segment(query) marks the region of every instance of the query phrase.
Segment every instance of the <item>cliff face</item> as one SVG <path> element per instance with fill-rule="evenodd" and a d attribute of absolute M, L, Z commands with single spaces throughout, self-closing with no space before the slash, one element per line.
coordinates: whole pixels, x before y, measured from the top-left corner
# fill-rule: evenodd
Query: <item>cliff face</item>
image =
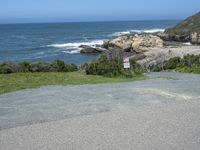
<path fill-rule="evenodd" d="M 194 44 L 200 44 L 200 12 L 196 14 L 190 17 L 189 17 L 172 28 L 166 29 L 164 39 L 167 40 L 171 40 L 183 42 L 190 42 Z"/>

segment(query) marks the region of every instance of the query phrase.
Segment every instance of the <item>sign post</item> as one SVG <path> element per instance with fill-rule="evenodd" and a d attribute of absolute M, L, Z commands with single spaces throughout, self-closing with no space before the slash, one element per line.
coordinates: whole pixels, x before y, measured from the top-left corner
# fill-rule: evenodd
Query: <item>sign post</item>
<path fill-rule="evenodd" d="M 124 69 L 130 69 L 130 65 L 129 58 L 124 58 L 123 61 Z"/>

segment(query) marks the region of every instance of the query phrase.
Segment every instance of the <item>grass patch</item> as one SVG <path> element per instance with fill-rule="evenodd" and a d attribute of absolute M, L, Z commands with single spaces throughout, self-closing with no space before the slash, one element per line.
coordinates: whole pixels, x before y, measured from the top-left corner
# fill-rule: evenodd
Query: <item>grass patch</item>
<path fill-rule="evenodd" d="M 175 70 L 182 73 L 191 73 L 200 74 L 200 66 L 193 67 L 193 68 L 186 66 L 184 67 L 179 67 Z"/>
<path fill-rule="evenodd" d="M 40 72 L 42 73 L 22 73 L 4 74 L 0 74 L 0 94 L 11 92 L 23 89 L 32 88 L 36 88 L 47 85 L 67 85 L 72 84 L 70 85 L 87 84 L 107 83 L 109 83 L 124 82 L 137 80 L 141 80 L 147 78 L 143 75 L 136 75 L 130 78 L 121 77 L 117 77 L 113 78 L 100 76 L 96 75 L 85 75 L 84 73 L 78 72 L 48 72 L 44 73 Z"/>

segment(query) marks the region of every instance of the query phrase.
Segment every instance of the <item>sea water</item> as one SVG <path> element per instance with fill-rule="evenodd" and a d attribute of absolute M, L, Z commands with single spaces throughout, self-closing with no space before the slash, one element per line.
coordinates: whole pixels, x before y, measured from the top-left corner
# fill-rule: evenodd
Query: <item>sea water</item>
<path fill-rule="evenodd" d="M 0 62 L 9 61 L 19 62 L 24 60 L 32 62 L 36 62 L 41 61 L 51 62 L 57 59 L 63 60 L 67 63 L 71 63 L 80 64 L 90 61 L 99 55 L 95 54 L 81 54 L 79 46 L 82 45 L 88 45 L 93 46 L 97 44 L 102 44 L 104 40 L 107 40 L 121 35 L 133 33 L 151 33 L 160 31 L 162 32 L 166 28 L 174 26 L 178 21 L 175 20 L 171 21 L 168 20 L 164 21 L 134 21 L 102 22 L 62 23 L 53 23 L 31 24 L 0 24 Z"/>

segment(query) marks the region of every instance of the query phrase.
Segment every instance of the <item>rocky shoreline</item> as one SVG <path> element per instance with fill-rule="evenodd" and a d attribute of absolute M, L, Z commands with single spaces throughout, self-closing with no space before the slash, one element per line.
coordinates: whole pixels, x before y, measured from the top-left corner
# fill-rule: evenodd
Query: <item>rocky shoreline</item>
<path fill-rule="evenodd" d="M 182 57 L 187 54 L 192 55 L 196 55 L 200 54 L 200 16 L 200 12 L 196 14 L 177 24 L 175 27 L 167 29 L 163 32 L 151 33 L 146 33 L 127 35 L 120 36 L 114 39 L 109 39 L 111 40 L 106 41 L 101 45 L 92 46 L 80 45 L 81 52 L 86 54 L 91 53 L 104 53 L 110 58 L 120 57 L 121 58 L 128 57 L 133 59 L 140 64 L 145 67 L 150 67 L 148 66 L 161 63 L 174 57 Z"/>
<path fill-rule="evenodd" d="M 170 34 L 166 32 L 167 33 L 160 33 L 156 34 L 163 40 L 165 41 L 169 41 L 184 42 L 190 42 L 191 44 L 198 45 L 200 44 L 200 33 L 194 32 L 188 35 L 182 35 L 174 34 Z"/>
<path fill-rule="evenodd" d="M 122 57 L 120 58 L 128 57 L 135 60 L 137 62 L 146 68 L 152 65 L 158 64 L 170 59 L 170 58 L 177 57 L 183 57 L 184 55 L 191 54 L 197 55 L 200 54 L 200 46 L 197 45 L 193 45 L 189 43 L 178 42 L 174 40 L 165 39 L 160 35 L 167 35 L 164 33 L 158 32 L 160 33 L 148 34 L 144 34 L 126 35 L 118 37 L 117 38 L 106 41 L 101 45 L 98 45 L 94 47 L 83 45 L 79 48 L 82 48 L 81 53 L 101 53 L 106 54 L 109 58 Z M 183 42 L 187 42 L 189 41 L 185 41 Z"/>

